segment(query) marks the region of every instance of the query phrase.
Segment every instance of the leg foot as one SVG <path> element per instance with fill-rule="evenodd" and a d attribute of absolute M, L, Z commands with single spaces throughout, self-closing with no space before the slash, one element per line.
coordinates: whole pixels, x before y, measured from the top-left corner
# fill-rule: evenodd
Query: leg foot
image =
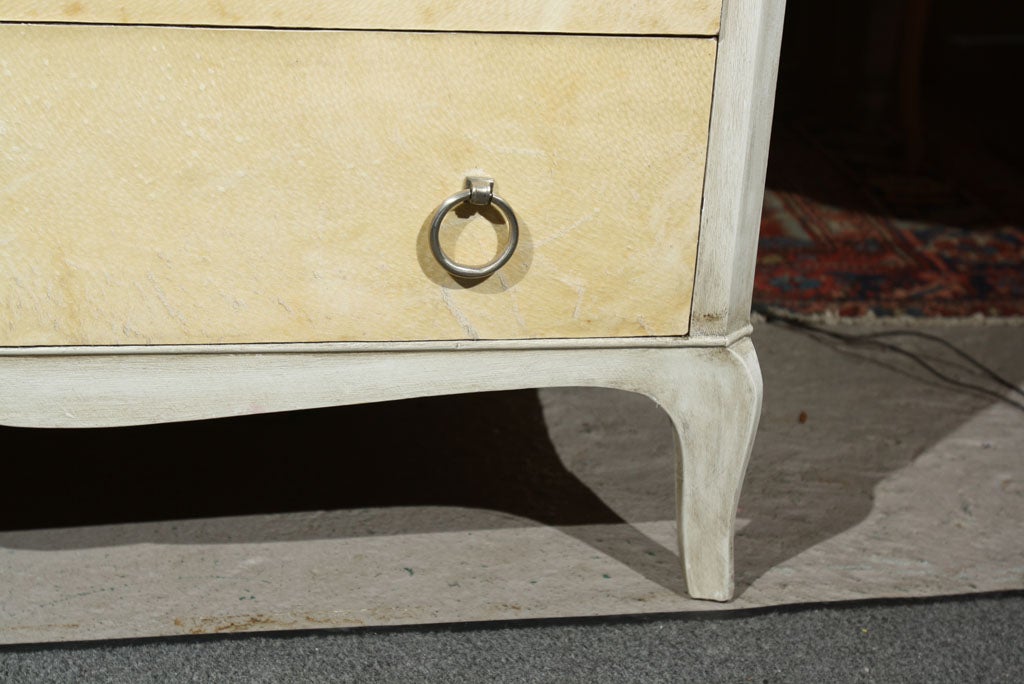
<path fill-rule="evenodd" d="M 752 343 L 746 338 L 726 348 L 678 350 L 652 386 L 641 390 L 653 398 L 669 413 L 676 429 L 677 473 L 677 517 L 680 550 L 690 595 L 695 598 L 726 601 L 732 598 L 734 590 L 733 561 L 733 541 L 737 504 L 760 415 L 762 396 L 761 375 Z"/>

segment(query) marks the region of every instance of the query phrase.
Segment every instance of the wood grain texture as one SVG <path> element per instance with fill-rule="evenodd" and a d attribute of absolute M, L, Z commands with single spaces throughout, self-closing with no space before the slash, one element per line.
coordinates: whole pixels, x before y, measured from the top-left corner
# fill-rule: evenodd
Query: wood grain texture
<path fill-rule="evenodd" d="M 717 34 L 722 0 L 647 0 L 641 3 L 612 0 L 521 0 L 514 2 L 482 4 L 468 0 L 272 0 L 263 3 L 246 0 L 150 0 L 134 3 L 117 0 L 6 0 L 0 7 L 0 20 L 39 22 L 69 22 L 278 27 L 346 28 L 404 30 L 641 34 L 697 35 L 706 36 Z"/>
<path fill-rule="evenodd" d="M 0 346 L 226 343 L 682 335 L 687 333 L 716 44 L 712 39 L 679 39 L 9 25 L 0 27 L 0 245 Z M 521 245 L 512 261 L 497 275 L 470 288 L 455 283 L 429 257 L 424 226 L 440 201 L 460 188 L 468 173 L 491 174 L 521 220 Z M 462 226 L 446 226 L 446 246 L 463 262 L 486 261 L 500 237 L 489 224 Z"/>
<path fill-rule="evenodd" d="M 679 366 L 666 375 L 665 381 L 646 392 L 667 411 L 676 428 L 677 478 L 677 533 L 689 594 L 694 598 L 729 601 L 734 595 L 734 550 L 735 522 L 741 490 L 761 415 L 763 386 L 759 363 L 751 339 L 745 338 L 731 346 L 696 358 L 691 354 L 679 353 Z"/>
<path fill-rule="evenodd" d="M 691 335 L 722 335 L 749 325 L 759 226 L 763 196 L 785 5 L 785 0 L 725 0 L 709 142 L 704 206 L 701 221 L 701 239 L 690 331 Z"/>

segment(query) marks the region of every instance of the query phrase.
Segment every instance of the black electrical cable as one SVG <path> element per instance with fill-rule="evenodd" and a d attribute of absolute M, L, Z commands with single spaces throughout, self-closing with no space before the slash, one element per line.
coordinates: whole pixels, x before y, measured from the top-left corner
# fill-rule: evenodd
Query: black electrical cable
<path fill-rule="evenodd" d="M 994 382 L 1024 397 L 1024 392 L 1016 385 L 989 368 L 973 357 L 940 337 L 919 331 L 905 330 L 897 330 L 857 334 L 842 333 L 812 324 L 798 318 L 779 313 L 763 307 L 755 306 L 754 311 L 765 317 L 766 322 L 782 324 L 803 331 L 821 335 L 853 345 L 867 345 L 899 354 L 913 361 L 935 377 L 949 385 L 979 393 L 1008 404 L 1024 412 L 1024 403 L 1017 401 L 989 388 L 961 381 L 945 373 L 929 363 L 919 355 L 898 345 L 882 341 L 880 338 L 893 337 L 913 337 L 937 343 L 951 351 L 959 357 L 973 366 Z"/>
<path fill-rule="evenodd" d="M 948 341 L 938 336 L 918 331 L 906 330 L 894 330 L 861 335 L 866 339 L 875 338 L 904 336 L 913 337 L 930 341 L 939 344 L 969 363 L 985 374 L 992 380 L 1019 395 L 1024 396 L 1024 390 L 1006 379 Z"/>

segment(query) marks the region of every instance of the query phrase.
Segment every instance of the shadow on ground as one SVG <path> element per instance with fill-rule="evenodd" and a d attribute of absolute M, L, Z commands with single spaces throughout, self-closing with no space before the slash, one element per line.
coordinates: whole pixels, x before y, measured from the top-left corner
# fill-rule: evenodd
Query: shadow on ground
<path fill-rule="evenodd" d="M 450 396 L 185 423 L 107 429 L 59 430 L 0 428 L 0 438 L 9 454 L 19 454 L 14 480 L 23 484 L 0 504 L 0 529 L 9 530 L 341 509 L 401 509 L 397 515 L 375 515 L 364 534 L 409 534 L 537 523 L 559 528 L 675 592 L 685 592 L 676 555 L 632 527 L 563 464 L 551 441 L 536 390 Z M 198 534 L 172 539 L 154 538 L 145 527 L 126 538 L 120 529 L 107 539 L 102 532 L 81 538 L 81 546 L 150 542 L 227 543 L 276 541 L 281 536 L 273 525 L 242 525 L 230 530 L 204 525 Z M 483 509 L 508 514 L 471 517 L 424 514 L 424 507 Z M 305 530 L 288 529 L 288 539 L 314 538 L 325 534 L 321 524 Z M 60 540 L 28 545 L 38 548 L 78 547 L 74 536 L 60 535 Z M 671 477 L 663 485 L 671 493 Z M 664 516 L 671 516 L 670 498 Z M 667 453 L 664 466 L 672 472 Z"/>
<path fill-rule="evenodd" d="M 392 511 L 360 529 L 296 523 L 283 532 L 272 524 L 181 525 L 173 535 L 163 526 L 134 525 L 107 532 L 5 535 L 4 546 L 45 550 L 132 543 L 235 543 L 318 538 L 328 534 L 402 534 L 538 524 L 556 527 L 677 594 L 685 591 L 676 555 L 634 527 L 638 523 L 670 519 L 673 514 L 672 436 L 668 420 L 650 400 L 615 390 L 562 389 L 535 391 L 497 392 L 167 425 L 93 430 L 41 430 L 0 428 L 9 486 L 0 508 L 0 531 L 310 511 Z M 940 385 L 908 357 L 839 346 L 786 330 L 761 328 L 756 336 L 766 385 L 765 411 L 740 505 L 741 530 L 736 541 L 737 591 L 741 592 L 769 569 L 862 522 L 872 511 L 875 487 L 992 403 L 992 399 Z M 945 332 L 1022 380 L 1016 359 L 1023 329 Z M 435 516 L 425 512 L 433 508 L 477 510 L 481 515 Z M 920 341 L 918 353 L 939 358 L 941 352 Z M 948 372 L 970 373 L 940 358 Z"/>

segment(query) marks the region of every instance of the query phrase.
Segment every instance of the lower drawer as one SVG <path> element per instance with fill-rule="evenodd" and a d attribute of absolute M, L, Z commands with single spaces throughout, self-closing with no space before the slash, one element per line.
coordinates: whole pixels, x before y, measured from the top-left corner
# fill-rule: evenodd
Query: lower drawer
<path fill-rule="evenodd" d="M 683 335 L 688 328 L 716 47 L 714 39 L 39 25 L 3 25 L 0 36 L 0 346 L 160 344 Z M 486 280 L 458 283 L 435 262 L 425 239 L 431 215 L 445 197 L 461 189 L 466 175 L 490 175 L 520 220 L 519 249 L 503 268 Z M 453 215 L 442 231 L 445 247 L 459 262 L 486 262 L 501 245 L 503 226 Z"/>

